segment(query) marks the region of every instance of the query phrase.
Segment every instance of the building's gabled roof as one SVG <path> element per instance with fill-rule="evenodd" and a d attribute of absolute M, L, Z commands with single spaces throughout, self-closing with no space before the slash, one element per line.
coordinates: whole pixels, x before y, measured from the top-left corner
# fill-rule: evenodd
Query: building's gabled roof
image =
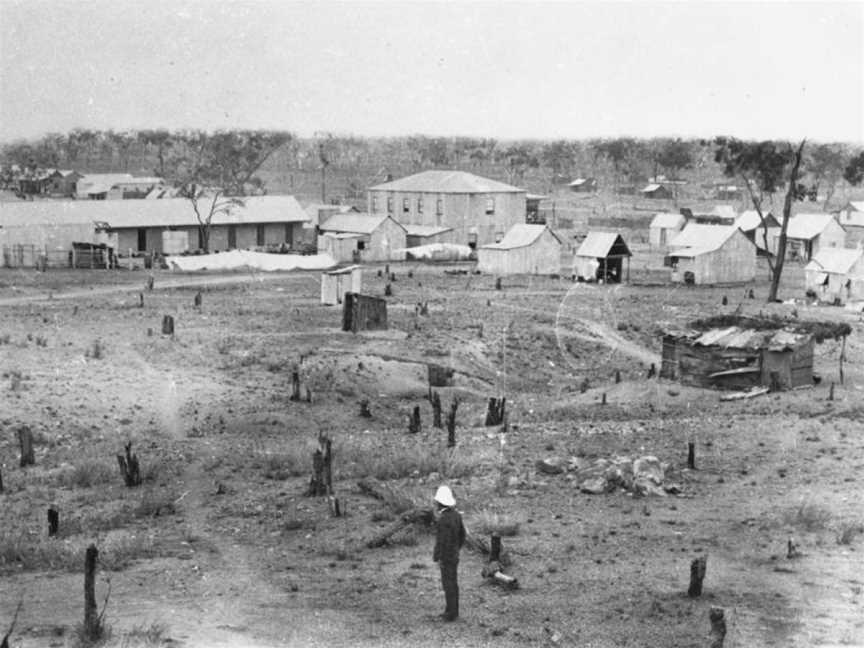
<path fill-rule="evenodd" d="M 576 186 L 580 186 L 587 183 L 593 183 L 597 181 L 593 178 L 577 178 L 571 182 L 567 185 L 572 187 Z"/>
<path fill-rule="evenodd" d="M 859 211 L 864 212 L 864 201 L 849 201 L 845 208 L 850 209 L 854 211 Z"/>
<path fill-rule="evenodd" d="M 359 210 L 350 205 L 340 205 L 321 203 L 313 203 L 304 207 L 305 211 L 313 218 L 317 217 L 320 211 L 327 211 L 337 213 L 359 213 Z"/>
<path fill-rule="evenodd" d="M 404 224 L 403 226 L 409 236 L 415 236 L 422 237 L 433 236 L 452 231 L 453 228 L 433 225 L 422 225 Z"/>
<path fill-rule="evenodd" d="M 729 205 L 716 205 L 709 214 L 731 221 L 735 221 L 737 217 L 737 214 L 733 206 Z"/>
<path fill-rule="evenodd" d="M 374 186 L 369 190 L 380 191 L 435 193 L 475 194 L 490 193 L 526 193 L 524 189 L 462 171 L 444 170 L 428 170 L 406 177 Z"/>
<path fill-rule="evenodd" d="M 618 234 L 614 232 L 603 232 L 591 231 L 582 242 L 576 253 L 578 257 L 602 258 L 622 256 L 632 256 L 632 255 L 622 237 Z"/>
<path fill-rule="evenodd" d="M 328 218 L 319 228 L 325 232 L 363 234 L 370 234 L 378 228 L 390 216 L 364 213 L 347 213 L 343 214 L 336 214 Z"/>
<path fill-rule="evenodd" d="M 824 273 L 845 275 L 852 269 L 854 265 L 860 261 L 864 255 L 864 250 L 857 248 L 822 248 L 815 254 L 810 262 L 805 266 L 805 270 L 810 270 Z"/>
<path fill-rule="evenodd" d="M 662 185 L 655 183 L 651 183 L 653 184 L 649 184 L 640 191 L 643 193 L 650 193 L 662 188 Z"/>
<path fill-rule="evenodd" d="M 132 176 L 131 178 L 119 180 L 114 183 L 115 186 L 129 185 L 158 184 L 164 184 L 164 178 L 153 176 Z"/>
<path fill-rule="evenodd" d="M 829 213 L 801 213 L 795 215 L 790 218 L 787 229 L 787 238 L 802 240 L 811 240 L 822 233 L 832 220 L 836 221 L 833 215 Z"/>
<path fill-rule="evenodd" d="M 762 228 L 762 222 L 756 210 L 746 210 L 738 217 L 734 224 L 740 229 L 745 232 L 750 232 Z M 771 213 L 763 214 L 768 228 L 780 227 L 779 223 Z"/>
<path fill-rule="evenodd" d="M 685 223 L 686 219 L 682 214 L 673 212 L 660 212 L 662 213 L 657 213 L 650 223 L 650 228 L 659 228 L 663 229 L 679 227 Z"/>
<path fill-rule="evenodd" d="M 665 334 L 678 339 L 685 340 L 695 346 L 758 350 L 763 349 L 774 351 L 783 351 L 795 349 L 807 343 L 813 338 L 810 334 L 781 329 L 752 329 L 733 326 L 722 328 L 714 328 L 703 331 L 686 330 L 682 331 L 665 331 Z"/>
<path fill-rule="evenodd" d="M 155 227 L 193 227 L 199 225 L 190 201 L 182 198 L 170 198 L 161 200 L 127 200 L 105 201 L 78 200 L 58 201 L 28 201 L 0 204 L 0 226 L 18 226 L 51 224 L 56 225 L 103 222 L 111 229 Z M 308 217 L 294 197 L 285 195 L 269 195 L 242 198 L 243 204 L 232 207 L 229 213 L 215 213 L 211 224 L 218 225 L 228 224 L 306 222 Z"/>
<path fill-rule="evenodd" d="M 133 176 L 128 173 L 108 173 L 106 174 L 84 174 L 78 181 L 79 186 L 84 187 L 94 184 L 114 184 L 118 182 L 131 180 Z"/>
<path fill-rule="evenodd" d="M 713 251 L 720 247 L 739 229 L 733 225 L 714 225 L 690 223 L 669 243 L 669 248 L 675 248 L 669 255 L 676 256 L 692 256 Z"/>
<path fill-rule="evenodd" d="M 507 250 L 531 246 L 547 229 L 560 244 L 560 239 L 547 225 L 519 223 L 512 226 L 506 233 L 500 242 L 481 246 L 481 249 L 492 249 Z"/>

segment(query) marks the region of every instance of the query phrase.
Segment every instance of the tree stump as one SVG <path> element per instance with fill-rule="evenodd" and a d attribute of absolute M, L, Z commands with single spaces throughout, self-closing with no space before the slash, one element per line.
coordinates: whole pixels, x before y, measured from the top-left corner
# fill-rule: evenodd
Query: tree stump
<path fill-rule="evenodd" d="M 143 292 L 139 292 L 138 296 L 139 296 L 138 308 L 143 308 L 144 304 L 144 296 Z"/>
<path fill-rule="evenodd" d="M 621 375 L 620 370 L 616 370 L 615 375 L 615 382 L 616 384 L 620 384 L 621 380 Z"/>
<path fill-rule="evenodd" d="M 656 370 L 656 365 L 652 362 L 648 371 L 647 378 L 650 379 L 656 376 L 657 371 Z"/>
<path fill-rule="evenodd" d="M 696 466 L 695 465 L 695 443 L 691 442 L 688 442 L 688 452 L 687 465 L 690 470 L 695 470 Z"/>
<path fill-rule="evenodd" d="M 391 273 L 390 276 L 390 281 L 394 283 L 397 281 L 395 273 Z"/>
<path fill-rule="evenodd" d="M 607 395 L 604 391 L 602 394 L 601 406 L 602 405 L 604 405 L 604 407 L 607 403 Z"/>
<path fill-rule="evenodd" d="M 432 393 L 431 400 L 433 411 L 433 427 L 439 429 L 443 427 L 442 420 L 442 407 L 440 397 L 437 391 L 432 392 L 430 387 L 430 392 Z"/>
<path fill-rule="evenodd" d="M 1 494 L 4 490 L 2 476 L 2 470 L 0 470 L 0 492 Z"/>
<path fill-rule="evenodd" d="M 369 408 L 369 400 L 362 400 L 360 403 L 360 416 L 364 418 L 372 418 L 372 414 Z"/>
<path fill-rule="evenodd" d="M 459 402 L 458 398 L 454 398 L 451 404 L 451 407 L 447 417 L 448 447 L 455 447 L 456 443 L 456 438 L 455 434 L 456 426 L 456 414 Z"/>
<path fill-rule="evenodd" d="M 87 547 L 85 557 L 85 575 L 84 592 L 85 596 L 84 619 L 84 633 L 86 638 L 91 641 L 96 641 L 101 637 L 102 631 L 97 608 L 95 593 L 95 575 L 98 556 L 98 551 L 95 545 L 92 544 Z"/>
<path fill-rule="evenodd" d="M 500 277 L 496 278 L 495 287 L 495 289 L 499 291 L 502 290 L 502 281 Z"/>
<path fill-rule="evenodd" d="M 412 434 L 420 433 L 421 429 L 421 421 L 420 408 L 419 406 L 415 406 L 412 413 L 409 418 L 408 432 Z"/>
<path fill-rule="evenodd" d="M 706 574 L 707 566 L 707 556 L 702 556 L 692 560 L 690 568 L 690 584 L 688 590 L 688 596 L 691 598 L 696 598 L 701 596 L 702 592 L 703 581 Z"/>
<path fill-rule="evenodd" d="M 497 534 L 492 534 L 488 562 L 481 571 L 481 575 L 494 583 L 506 589 L 517 589 L 519 586 L 518 580 L 510 575 L 505 574 L 501 556 L 502 552 L 501 536 Z"/>
<path fill-rule="evenodd" d="M 20 467 L 25 467 L 29 465 L 35 465 L 35 457 L 32 431 L 28 425 L 22 425 L 17 431 L 20 450 Z"/>
<path fill-rule="evenodd" d="M 834 392 L 835 384 L 833 381 L 830 385 L 829 390 L 828 400 L 833 402 L 834 398 Z"/>
<path fill-rule="evenodd" d="M 753 290 L 751 287 L 748 292 L 748 298 L 751 299 L 755 299 L 755 295 Z"/>
<path fill-rule="evenodd" d="M 391 283 L 388 282 L 385 286 L 384 295 L 387 296 L 391 296 L 393 295 Z"/>
<path fill-rule="evenodd" d="M 153 276 L 148 276 L 147 280 L 146 287 L 148 291 L 153 291 L 154 287 L 155 280 Z"/>
<path fill-rule="evenodd" d="M 709 619 L 711 624 L 710 641 L 710 648 L 723 648 L 723 646 L 727 630 L 725 618 L 725 609 L 712 606 L 709 611 Z"/>
<path fill-rule="evenodd" d="M 485 427 L 501 425 L 505 419 L 506 398 L 497 399 L 493 397 L 490 397 L 488 402 L 487 411 L 485 422 Z"/>
<path fill-rule="evenodd" d="M 52 507 L 47 509 L 48 529 L 48 537 L 54 537 L 57 535 L 59 528 L 59 512 L 54 508 Z"/>
<path fill-rule="evenodd" d="M 201 291 L 198 291 L 194 297 L 194 302 L 193 300 L 194 306 L 195 308 L 200 311 L 202 304 L 203 296 Z"/>
<path fill-rule="evenodd" d="M 332 484 L 332 442 L 326 435 L 320 434 L 318 440 L 319 445 L 313 454 L 313 472 L 307 492 L 305 496 L 323 496 L 332 495 L 333 491 Z"/>
<path fill-rule="evenodd" d="M 292 401 L 300 401 L 301 399 L 300 383 L 299 370 L 295 367 L 292 371 L 292 387 L 290 399 Z"/>
<path fill-rule="evenodd" d="M 589 382 L 587 378 L 586 376 L 580 384 L 580 393 L 586 393 L 589 388 Z"/>
<path fill-rule="evenodd" d="M 172 336 L 174 335 L 174 320 L 173 316 L 169 315 L 164 315 L 162 323 L 162 334 Z"/>
<path fill-rule="evenodd" d="M 389 276 L 390 274 L 389 264 L 385 264 L 385 274 Z"/>
<path fill-rule="evenodd" d="M 722 304 L 723 306 L 727 306 L 728 304 L 728 299 L 726 295 L 725 294 L 722 298 Z"/>
<path fill-rule="evenodd" d="M 139 486 L 141 482 L 140 467 L 137 455 L 131 452 L 132 442 L 125 443 L 125 455 L 117 455 L 118 464 L 126 486 L 131 488 Z"/>

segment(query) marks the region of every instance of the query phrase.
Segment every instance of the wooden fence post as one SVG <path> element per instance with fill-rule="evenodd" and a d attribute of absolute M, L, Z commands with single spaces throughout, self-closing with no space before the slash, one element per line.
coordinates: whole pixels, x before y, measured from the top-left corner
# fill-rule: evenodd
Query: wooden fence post
<path fill-rule="evenodd" d="M 59 512 L 54 508 L 52 507 L 47 509 L 48 529 L 48 536 L 53 537 L 57 535 L 59 527 Z"/>
<path fill-rule="evenodd" d="M 688 442 L 688 454 L 687 465 L 690 470 L 695 470 L 696 466 L 695 465 L 695 442 Z"/>
<path fill-rule="evenodd" d="M 91 544 L 86 548 L 85 563 L 85 582 L 84 586 L 85 594 L 84 627 L 85 638 L 91 641 L 96 641 L 101 637 L 102 631 L 99 620 L 95 594 L 95 574 L 98 556 L 98 551 L 95 545 Z"/>
<path fill-rule="evenodd" d="M 35 460 L 32 431 L 28 425 L 22 425 L 17 431 L 20 449 L 20 467 L 25 467 L 29 465 L 35 465 Z"/>

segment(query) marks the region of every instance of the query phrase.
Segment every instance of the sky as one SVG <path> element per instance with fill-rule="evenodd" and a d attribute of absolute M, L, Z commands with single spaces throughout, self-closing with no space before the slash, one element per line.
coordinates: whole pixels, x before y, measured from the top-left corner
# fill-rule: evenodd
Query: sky
<path fill-rule="evenodd" d="M 372 136 L 417 134 L 482 136 L 503 139 L 735 135 L 749 140 L 774 138 L 864 142 L 864 3 L 736 2 L 335 2 L 132 0 L 0 0 L 0 142 L 81 127 L 95 129 L 259 128 L 288 130 L 305 137 L 324 132 Z"/>

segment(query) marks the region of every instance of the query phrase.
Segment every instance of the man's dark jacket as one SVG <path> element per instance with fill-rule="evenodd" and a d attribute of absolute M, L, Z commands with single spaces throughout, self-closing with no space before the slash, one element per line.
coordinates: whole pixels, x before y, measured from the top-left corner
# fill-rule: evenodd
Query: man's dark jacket
<path fill-rule="evenodd" d="M 447 564 L 458 563 L 459 559 L 459 552 L 465 541 L 466 534 L 461 516 L 454 508 L 445 508 L 442 512 L 438 522 L 436 540 L 433 556 L 434 561 Z"/>

